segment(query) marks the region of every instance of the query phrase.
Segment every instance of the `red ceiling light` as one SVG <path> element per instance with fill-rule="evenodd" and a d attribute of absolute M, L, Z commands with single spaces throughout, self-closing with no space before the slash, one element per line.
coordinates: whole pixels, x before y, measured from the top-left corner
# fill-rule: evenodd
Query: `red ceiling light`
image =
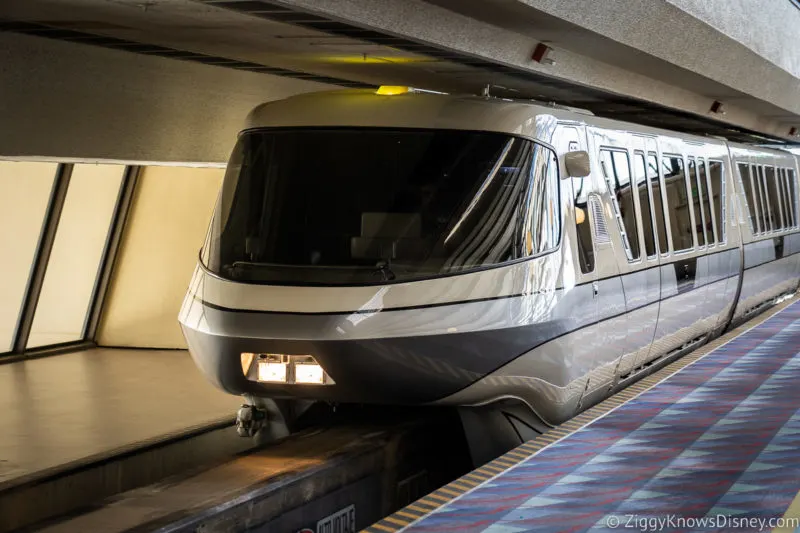
<path fill-rule="evenodd" d="M 553 65 L 555 62 L 551 57 L 553 49 L 544 43 L 538 43 L 533 52 L 532 56 L 532 60 L 542 64 Z"/>

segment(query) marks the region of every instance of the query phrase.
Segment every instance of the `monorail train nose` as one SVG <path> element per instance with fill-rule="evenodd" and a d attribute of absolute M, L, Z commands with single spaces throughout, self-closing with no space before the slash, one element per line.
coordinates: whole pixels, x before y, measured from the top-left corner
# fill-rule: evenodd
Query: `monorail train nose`
<path fill-rule="evenodd" d="M 489 370 L 490 361 L 485 357 L 482 365 L 476 358 L 477 352 L 486 348 L 483 343 L 469 343 L 460 335 L 429 336 L 425 339 L 410 337 L 349 339 L 345 340 L 322 339 L 258 338 L 253 333 L 266 330 L 258 327 L 246 331 L 240 328 L 247 325 L 242 313 L 209 307 L 192 298 L 182 311 L 181 324 L 191 354 L 199 368 L 214 385 L 229 393 L 238 395 L 251 394 L 258 397 L 319 400 L 323 401 L 412 405 L 432 402 L 454 393 L 479 379 Z M 313 329 L 308 317 L 291 317 L 302 322 L 297 327 L 309 331 Z M 280 323 L 280 316 L 273 315 L 263 319 Z M 327 317 L 334 322 L 341 317 Z"/>

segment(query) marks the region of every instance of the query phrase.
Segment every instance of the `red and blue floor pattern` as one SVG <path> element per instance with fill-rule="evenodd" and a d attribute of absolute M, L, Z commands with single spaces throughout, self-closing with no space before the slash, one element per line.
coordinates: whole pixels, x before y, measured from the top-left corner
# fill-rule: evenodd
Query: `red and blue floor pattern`
<path fill-rule="evenodd" d="M 693 531 L 772 531 L 800 490 L 800 301 L 723 345 L 645 393 L 402 529 L 416 533 L 467 532 L 515 533 L 520 532 Z M 784 531 L 800 532 L 796 523 Z"/>

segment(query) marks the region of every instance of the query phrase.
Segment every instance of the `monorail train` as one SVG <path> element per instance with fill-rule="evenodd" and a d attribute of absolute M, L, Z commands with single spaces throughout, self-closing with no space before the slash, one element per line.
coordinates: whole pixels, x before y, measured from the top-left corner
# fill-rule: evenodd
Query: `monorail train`
<path fill-rule="evenodd" d="M 251 406 L 267 400 L 316 400 L 345 403 L 457 406 L 485 432 L 497 429 L 496 414 L 502 411 L 518 436 L 521 425 L 535 431 L 563 421 L 796 290 L 800 277 L 797 159 L 789 153 L 603 119 L 585 112 L 526 102 L 382 88 L 307 94 L 261 105 L 252 112 L 233 152 L 211 224 L 179 318 L 193 359 L 211 382 L 231 394 L 244 395 Z M 244 434 L 258 428 L 256 412 L 239 420 Z"/>

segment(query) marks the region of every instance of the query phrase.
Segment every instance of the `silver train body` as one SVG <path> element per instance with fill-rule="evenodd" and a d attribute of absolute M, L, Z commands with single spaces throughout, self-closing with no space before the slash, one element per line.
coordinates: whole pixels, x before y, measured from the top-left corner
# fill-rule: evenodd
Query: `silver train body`
<path fill-rule="evenodd" d="M 231 223 L 230 205 L 239 201 L 223 191 L 179 318 L 193 358 L 210 381 L 228 393 L 259 398 L 303 399 L 373 404 L 483 406 L 510 400 L 527 406 L 545 425 L 558 424 L 797 289 L 800 278 L 800 240 L 796 157 L 783 151 L 750 147 L 599 118 L 580 112 L 511 101 L 414 93 L 383 96 L 372 91 L 350 90 L 298 96 L 260 106 L 250 114 L 243 136 L 253 132 L 355 131 L 490 132 L 534 146 L 533 157 L 544 158 L 542 171 L 526 170 L 517 180 L 541 180 L 539 184 L 525 183 L 516 223 L 507 218 L 489 219 L 498 239 L 505 229 L 522 225 L 524 237 L 513 256 L 485 260 L 471 268 L 452 268 L 433 275 L 343 283 L 304 283 L 305 269 L 294 282 L 231 276 L 213 267 L 214 241 Z M 252 367 L 266 354 L 310 355 L 326 372 L 325 384 L 260 382 Z M 585 151 L 589 158 L 589 175 L 571 177 L 564 156 Z M 362 234 L 351 238 L 351 249 L 375 247 L 375 234 L 362 219 Z M 223 188 L 236 189 L 237 174 L 247 163 L 232 161 Z M 480 245 L 464 241 L 471 251 L 491 245 L 492 234 L 482 230 Z M 480 177 L 476 197 L 484 192 L 497 165 Z M 345 155 L 352 159 L 372 156 L 357 151 Z M 418 216 L 405 214 L 407 224 L 417 224 Z M 299 233 L 289 243 L 310 240 Z M 349 195 L 362 194 L 343 185 Z"/>

